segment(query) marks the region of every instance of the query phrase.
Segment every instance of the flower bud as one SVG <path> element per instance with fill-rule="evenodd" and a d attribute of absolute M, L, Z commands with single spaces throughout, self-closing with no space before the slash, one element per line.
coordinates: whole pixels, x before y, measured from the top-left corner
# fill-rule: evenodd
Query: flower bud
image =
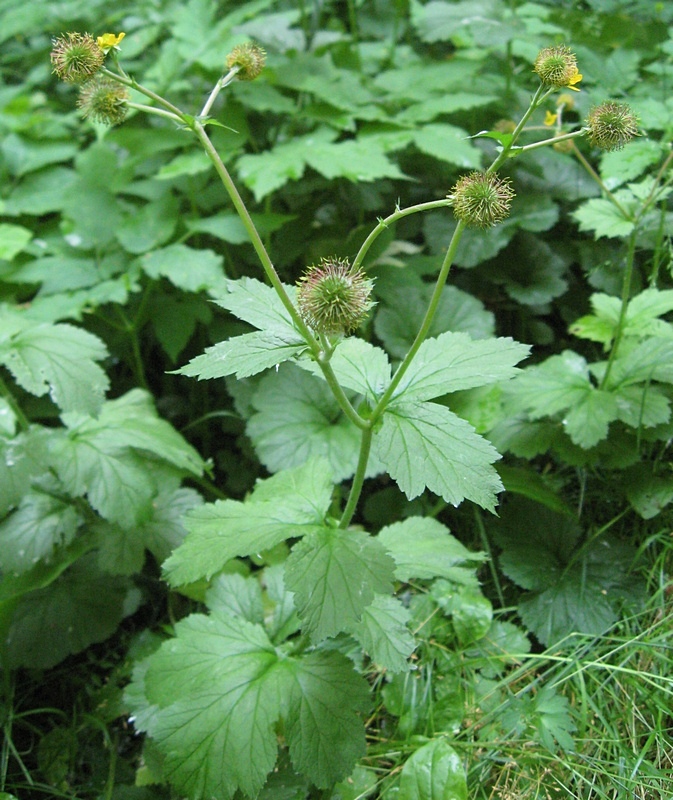
<path fill-rule="evenodd" d="M 638 135 L 638 121 L 636 115 L 628 105 L 612 101 L 608 101 L 591 109 L 586 121 L 587 135 L 591 144 L 607 151 L 619 150 L 623 148 L 625 144 Z"/>
<path fill-rule="evenodd" d="M 54 40 L 50 56 L 54 73 L 62 80 L 67 83 L 83 83 L 92 78 L 101 67 L 104 61 L 104 53 L 90 34 L 68 33 Z"/>
<path fill-rule="evenodd" d="M 365 319 L 369 311 L 374 305 L 370 298 L 373 282 L 366 277 L 362 270 L 352 268 L 348 260 L 333 257 L 321 260 L 319 266 L 311 266 L 301 278 L 298 287 L 297 300 L 300 313 L 304 321 L 317 332 L 329 335 L 347 334 L 355 330 Z"/>
<path fill-rule="evenodd" d="M 125 119 L 127 112 L 127 106 L 128 92 L 126 88 L 115 81 L 105 77 L 98 76 L 81 87 L 77 105 L 82 111 L 83 118 L 89 118 L 97 122 L 113 125 L 120 124 Z"/>
<path fill-rule="evenodd" d="M 453 200 L 453 209 L 456 217 L 471 227 L 487 228 L 498 224 L 508 216 L 510 211 L 511 201 L 515 194 L 508 179 L 503 179 L 494 174 L 481 173 L 475 171 L 459 179 L 448 198 Z"/>
<path fill-rule="evenodd" d="M 261 72 L 266 62 L 266 53 L 263 48 L 253 42 L 248 42 L 243 44 L 235 46 L 226 59 L 226 66 L 230 70 L 238 67 L 237 76 L 238 80 L 250 81 L 255 79 Z"/>
<path fill-rule="evenodd" d="M 573 85 L 583 79 L 577 68 L 576 57 L 565 44 L 553 47 L 545 48 L 539 52 L 534 63 L 534 71 L 539 77 L 543 85 L 559 88 L 568 88 L 574 91 L 580 91 Z"/>

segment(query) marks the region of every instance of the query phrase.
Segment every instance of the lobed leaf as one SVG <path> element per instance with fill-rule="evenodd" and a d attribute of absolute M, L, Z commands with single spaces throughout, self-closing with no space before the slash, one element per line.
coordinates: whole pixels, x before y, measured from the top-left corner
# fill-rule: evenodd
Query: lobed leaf
<path fill-rule="evenodd" d="M 314 641 L 318 641 L 350 628 L 361 619 L 364 609 L 371 604 L 376 593 L 391 594 L 394 563 L 381 544 L 363 532 L 322 527 L 306 535 L 293 549 L 286 563 L 285 581 L 287 588 L 295 593 L 295 605 L 299 615 Z"/>
<path fill-rule="evenodd" d="M 492 463 L 500 458 L 496 450 L 467 423 L 443 406 L 431 403 L 408 403 L 400 402 L 391 406 L 384 415 L 382 427 L 374 436 L 372 448 L 386 469 L 410 500 L 427 488 L 456 506 L 466 498 L 490 510 L 494 510 L 497 492 L 502 491 L 502 485 Z"/>

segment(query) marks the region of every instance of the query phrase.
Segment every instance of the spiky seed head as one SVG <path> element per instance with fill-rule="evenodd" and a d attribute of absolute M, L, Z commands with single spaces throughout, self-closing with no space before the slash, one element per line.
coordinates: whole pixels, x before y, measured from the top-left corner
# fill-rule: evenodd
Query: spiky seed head
<path fill-rule="evenodd" d="M 234 47 L 226 59 L 226 65 L 229 70 L 238 67 L 237 78 L 240 80 L 249 81 L 253 80 L 260 74 L 266 63 L 266 53 L 264 49 L 251 41 Z"/>
<path fill-rule="evenodd" d="M 67 83 L 81 84 L 89 80 L 96 74 L 103 64 L 105 54 L 91 35 L 71 32 L 53 40 L 52 50 L 50 55 L 53 71 L 60 79 Z"/>
<path fill-rule="evenodd" d="M 370 298 L 374 282 L 367 278 L 362 270 L 352 268 L 348 260 L 332 257 L 327 259 L 322 259 L 319 265 L 311 265 L 300 279 L 298 284 L 297 299 L 299 310 L 303 320 L 316 332 L 328 335 L 338 335 L 351 333 L 363 322 L 374 304 Z"/>
<path fill-rule="evenodd" d="M 504 220 L 509 214 L 512 200 L 515 195 L 509 179 L 490 174 L 475 171 L 459 179 L 452 191 L 448 196 L 453 202 L 453 209 L 456 217 L 471 227 L 487 228 L 496 225 Z"/>
<path fill-rule="evenodd" d="M 101 76 L 97 76 L 81 87 L 77 105 L 81 110 L 84 118 L 89 118 L 95 121 L 109 125 L 118 125 L 125 119 L 128 109 L 127 105 L 128 93 L 126 88 L 115 81 Z"/>
<path fill-rule="evenodd" d="M 542 49 L 538 54 L 534 63 L 534 71 L 539 77 L 543 85 L 560 88 L 571 87 L 573 83 L 578 81 L 579 74 L 575 55 L 565 44 Z"/>
<path fill-rule="evenodd" d="M 588 140 L 592 145 L 607 151 L 620 150 L 630 141 L 638 135 L 638 119 L 634 112 L 627 104 L 611 101 L 607 101 L 591 109 L 586 122 Z"/>

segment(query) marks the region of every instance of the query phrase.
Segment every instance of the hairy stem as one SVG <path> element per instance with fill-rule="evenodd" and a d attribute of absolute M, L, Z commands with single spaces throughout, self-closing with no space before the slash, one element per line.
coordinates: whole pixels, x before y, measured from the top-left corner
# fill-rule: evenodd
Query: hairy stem
<path fill-rule="evenodd" d="M 628 239 L 626 261 L 622 289 L 620 313 L 606 369 L 599 387 L 601 390 L 607 386 L 611 371 L 617 356 L 621 342 L 626 319 L 626 315 L 631 293 L 631 287 L 635 257 L 635 252 L 637 233 L 635 226 Z"/>
<path fill-rule="evenodd" d="M 347 502 L 338 526 L 341 530 L 347 528 L 351 521 L 358 504 L 363 486 L 372 443 L 373 433 L 373 428 L 371 425 L 367 429 L 363 430 L 361 436 L 360 448 L 358 462 L 351 486 Z"/>

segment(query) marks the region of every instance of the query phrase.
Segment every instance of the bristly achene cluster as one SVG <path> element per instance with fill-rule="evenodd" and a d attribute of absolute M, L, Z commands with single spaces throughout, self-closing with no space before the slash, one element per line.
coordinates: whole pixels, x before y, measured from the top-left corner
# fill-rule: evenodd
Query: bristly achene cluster
<path fill-rule="evenodd" d="M 334 257 L 322 260 L 318 266 L 311 266 L 300 280 L 297 295 L 298 308 L 304 321 L 317 332 L 328 335 L 338 335 L 351 333 L 364 321 L 369 311 L 374 305 L 370 298 L 374 283 L 359 269 L 353 269 L 348 260 Z"/>
<path fill-rule="evenodd" d="M 89 33 L 67 33 L 54 40 L 51 55 L 51 60 L 54 73 L 62 80 L 67 83 L 81 84 L 91 79 L 102 67 L 106 54 Z"/>
<path fill-rule="evenodd" d="M 471 227 L 487 228 L 502 222 L 509 214 L 512 200 L 515 194 L 509 179 L 492 174 L 474 171 L 458 180 L 449 197 L 453 202 L 453 210 L 457 218 Z"/>
<path fill-rule="evenodd" d="M 591 109 L 586 122 L 588 140 L 591 144 L 607 151 L 620 150 L 627 143 L 638 135 L 638 121 L 636 116 L 628 105 L 612 101 L 608 101 Z"/>

